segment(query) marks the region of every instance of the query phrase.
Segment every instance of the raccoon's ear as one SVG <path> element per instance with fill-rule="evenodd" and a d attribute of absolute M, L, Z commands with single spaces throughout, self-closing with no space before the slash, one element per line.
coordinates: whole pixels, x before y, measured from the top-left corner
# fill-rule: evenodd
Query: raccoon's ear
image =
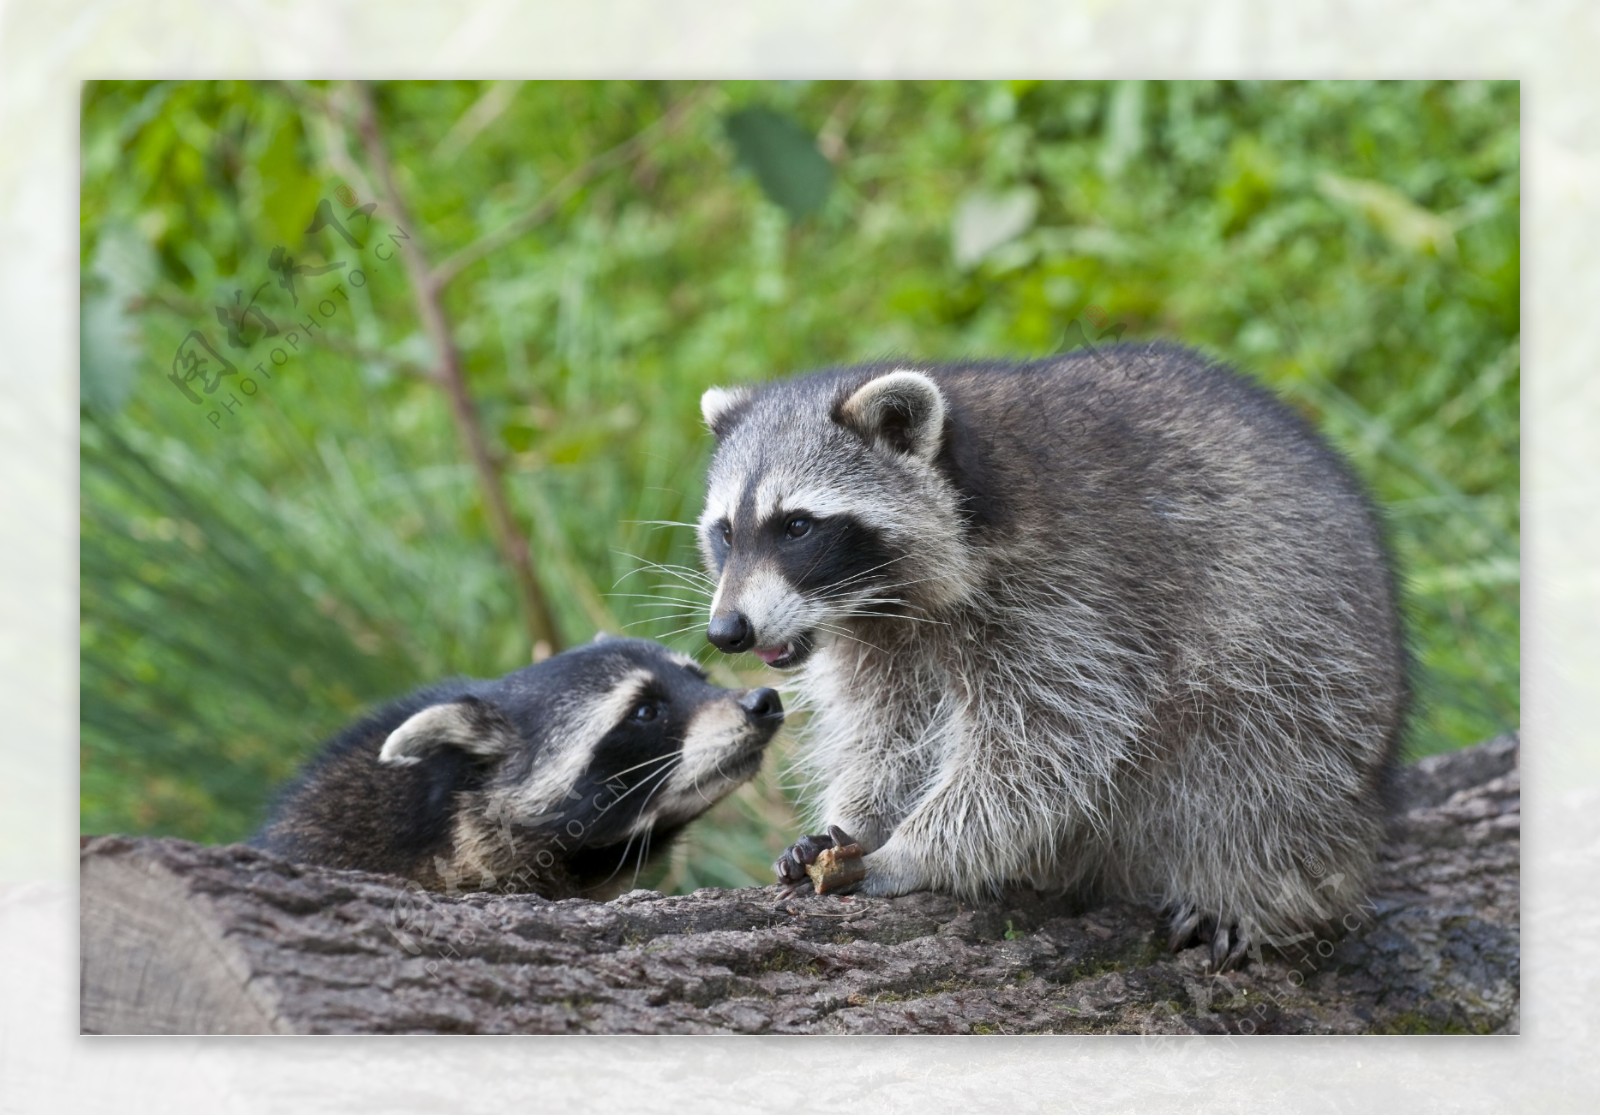
<path fill-rule="evenodd" d="M 711 387 L 703 393 L 701 401 L 702 416 L 707 426 L 718 439 L 724 437 L 732 428 L 741 410 L 753 398 L 749 387 L 737 386 L 732 388 Z"/>
<path fill-rule="evenodd" d="M 445 748 L 455 748 L 476 758 L 490 760 L 506 754 L 519 743 L 518 734 L 504 714 L 493 704 L 474 697 L 466 697 L 453 702 L 429 706 L 410 717 L 386 737 L 378 758 L 381 763 L 405 766 L 415 764 Z"/>
<path fill-rule="evenodd" d="M 855 430 L 870 442 L 881 444 L 894 451 L 928 462 L 936 456 L 942 444 L 945 409 L 942 393 L 932 379 L 920 372 L 902 369 L 877 377 L 864 385 L 840 404 L 835 415 L 837 421 Z"/>

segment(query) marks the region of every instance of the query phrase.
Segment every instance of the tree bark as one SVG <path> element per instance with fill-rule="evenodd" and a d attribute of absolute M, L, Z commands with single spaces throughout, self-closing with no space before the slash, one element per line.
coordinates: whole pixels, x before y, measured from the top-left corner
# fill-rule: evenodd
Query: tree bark
<path fill-rule="evenodd" d="M 1519 787 L 1517 738 L 1511 736 L 1414 765 L 1403 773 L 1405 804 L 1384 855 L 1372 901 L 1339 940 L 1309 940 L 1221 976 L 1206 973 L 1203 949 L 1166 953 L 1152 911 L 1121 903 L 1081 912 L 1029 892 L 978 907 L 929 892 L 889 900 L 807 896 L 779 900 L 777 888 L 712 890 L 668 897 L 638 890 L 609 903 L 516 896 L 427 894 L 388 877 L 296 865 L 242 846 L 205 847 L 170 838 L 85 838 L 81 853 L 81 1027 L 85 1033 L 440 1032 L 1179 1033 L 1516 1032 L 1519 989 Z"/>

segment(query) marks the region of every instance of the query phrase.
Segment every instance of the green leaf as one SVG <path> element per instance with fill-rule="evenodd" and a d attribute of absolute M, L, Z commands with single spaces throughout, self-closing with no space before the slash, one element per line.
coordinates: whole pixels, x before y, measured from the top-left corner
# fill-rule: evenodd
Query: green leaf
<path fill-rule="evenodd" d="M 110 295 L 102 293 L 84 299 L 80 313 L 80 405 L 109 416 L 120 410 L 132 391 L 142 355 L 142 348 L 137 322 L 125 313 L 119 300 Z"/>
<path fill-rule="evenodd" d="M 752 173 L 766 196 L 785 210 L 792 219 L 800 219 L 820 210 L 830 189 L 833 175 L 832 167 L 816 146 L 813 136 L 792 116 L 764 107 L 751 107 L 733 112 L 725 118 L 724 127 L 740 164 Z"/>
<path fill-rule="evenodd" d="M 1115 178 L 1139 155 L 1144 146 L 1144 97 L 1145 83 L 1136 81 L 1122 81 L 1117 83 L 1107 105 L 1105 135 L 1100 154 L 1101 171 L 1107 178 Z"/>
<path fill-rule="evenodd" d="M 142 355 L 143 340 L 138 320 L 127 312 L 128 301 L 142 294 L 154 279 L 155 265 L 153 250 L 132 226 L 120 222 L 107 227 L 98 240 L 85 280 L 80 312 L 80 404 L 106 415 L 117 413 L 132 392 Z"/>
<path fill-rule="evenodd" d="M 1455 253 L 1454 226 L 1451 221 L 1416 204 L 1394 187 L 1378 181 L 1350 178 L 1324 172 L 1317 179 L 1318 190 L 1331 200 L 1353 208 L 1392 243 L 1408 251 L 1450 257 Z"/>
<path fill-rule="evenodd" d="M 261 155 L 257 170 L 260 177 L 260 203 L 265 226 L 275 243 L 296 250 L 308 242 L 305 230 L 315 214 L 323 186 L 302 160 L 299 121 L 293 118 L 286 118 L 279 121 L 266 148 Z M 315 244 L 319 251 L 325 251 L 327 241 Z M 255 267 L 262 268 L 265 258 Z"/>

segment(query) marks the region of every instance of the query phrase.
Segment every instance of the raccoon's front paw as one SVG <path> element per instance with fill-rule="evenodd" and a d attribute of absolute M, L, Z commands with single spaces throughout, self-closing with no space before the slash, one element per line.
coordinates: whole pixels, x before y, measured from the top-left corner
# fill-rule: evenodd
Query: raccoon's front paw
<path fill-rule="evenodd" d="M 1238 967 L 1245 961 L 1251 950 L 1252 942 L 1243 929 L 1235 922 L 1222 923 L 1217 918 L 1205 915 L 1192 904 L 1185 904 L 1171 912 L 1167 926 L 1169 950 L 1175 953 L 1197 944 L 1208 946 L 1210 955 L 1210 970 L 1219 973 Z"/>
<path fill-rule="evenodd" d="M 837 826 L 829 825 L 827 834 L 804 836 L 792 845 L 779 857 L 774 866 L 779 884 L 784 886 L 782 897 L 789 897 L 809 882 L 819 894 L 846 891 L 859 884 L 865 877 L 865 868 L 861 860 L 863 852 L 858 842 Z"/>

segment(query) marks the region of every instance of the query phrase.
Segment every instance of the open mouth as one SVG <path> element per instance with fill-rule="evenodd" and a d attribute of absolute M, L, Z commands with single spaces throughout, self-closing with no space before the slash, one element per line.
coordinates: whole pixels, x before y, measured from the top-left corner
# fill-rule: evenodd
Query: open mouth
<path fill-rule="evenodd" d="M 803 634 L 783 644 L 770 647 L 758 647 L 753 650 L 754 654 L 769 666 L 779 669 L 785 669 L 799 666 L 812 652 L 812 642 L 809 635 Z"/>

